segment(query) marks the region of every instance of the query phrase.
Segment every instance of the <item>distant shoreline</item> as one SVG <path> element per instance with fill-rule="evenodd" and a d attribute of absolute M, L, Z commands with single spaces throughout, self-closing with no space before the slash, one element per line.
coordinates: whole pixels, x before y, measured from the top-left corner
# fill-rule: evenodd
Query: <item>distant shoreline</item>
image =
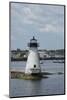
<path fill-rule="evenodd" d="M 48 50 L 42 49 L 44 50 L 38 50 L 38 52 L 40 60 L 64 60 L 65 58 L 65 50 L 63 49 L 52 50 Z M 27 50 L 22 50 L 19 49 L 15 50 L 11 50 L 11 61 L 26 61 L 29 54 L 29 51 Z"/>
<path fill-rule="evenodd" d="M 51 58 L 40 58 L 40 60 L 64 60 L 66 58 L 62 57 L 55 57 L 57 58 L 53 57 L 49 57 Z M 27 58 L 11 58 L 11 61 L 27 61 Z"/>

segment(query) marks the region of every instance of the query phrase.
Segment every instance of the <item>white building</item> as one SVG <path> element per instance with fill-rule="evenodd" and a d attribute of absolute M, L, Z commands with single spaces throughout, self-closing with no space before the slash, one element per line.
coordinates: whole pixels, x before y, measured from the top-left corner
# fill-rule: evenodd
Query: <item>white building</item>
<path fill-rule="evenodd" d="M 30 43 L 28 43 L 29 51 L 27 62 L 25 70 L 25 74 L 39 74 L 41 71 L 39 57 L 38 50 L 37 49 L 38 45 L 37 40 L 33 37 L 34 38 L 30 40 Z"/>

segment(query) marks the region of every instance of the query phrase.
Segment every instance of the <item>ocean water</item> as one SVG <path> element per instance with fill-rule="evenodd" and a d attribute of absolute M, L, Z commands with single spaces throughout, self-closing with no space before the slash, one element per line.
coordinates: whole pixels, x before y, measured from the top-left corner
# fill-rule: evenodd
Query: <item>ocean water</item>
<path fill-rule="evenodd" d="M 10 97 L 14 97 L 25 96 L 36 96 L 45 95 L 43 96 L 48 95 L 53 95 L 60 94 L 64 94 L 64 68 L 64 63 L 53 63 L 53 61 L 51 60 L 44 60 L 43 59 L 42 64 L 40 64 L 42 72 L 43 71 L 54 73 L 55 74 L 49 75 L 48 74 L 48 78 L 43 78 L 40 80 L 30 80 L 16 79 L 10 79 L 10 87 L 9 91 Z M 21 61 L 16 62 L 18 61 L 14 62 L 11 62 L 10 67 L 10 69 L 23 70 L 25 69 L 26 63 L 27 62 Z M 63 74 L 58 74 L 59 72 L 63 73 Z"/>

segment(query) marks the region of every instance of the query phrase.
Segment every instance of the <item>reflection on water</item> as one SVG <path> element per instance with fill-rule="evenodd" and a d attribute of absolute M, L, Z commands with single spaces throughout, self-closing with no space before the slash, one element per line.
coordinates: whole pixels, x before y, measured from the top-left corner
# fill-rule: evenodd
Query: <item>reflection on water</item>
<path fill-rule="evenodd" d="M 43 78 L 40 80 L 30 80 L 16 79 L 10 79 L 10 95 L 11 97 L 22 96 L 28 96 L 41 95 L 45 95 L 60 94 L 64 94 L 64 74 L 58 75 L 59 74 L 55 74 L 47 76 L 50 78 Z M 55 73 L 60 72 L 64 73 L 64 63 L 59 63 L 61 64 L 57 63 L 53 63 L 52 61 L 42 61 L 45 63 L 41 64 L 41 66 L 42 72 L 44 70 L 48 72 L 52 72 Z M 11 62 L 11 67 L 9 68 L 23 69 L 24 71 L 26 63 L 27 62 Z"/>

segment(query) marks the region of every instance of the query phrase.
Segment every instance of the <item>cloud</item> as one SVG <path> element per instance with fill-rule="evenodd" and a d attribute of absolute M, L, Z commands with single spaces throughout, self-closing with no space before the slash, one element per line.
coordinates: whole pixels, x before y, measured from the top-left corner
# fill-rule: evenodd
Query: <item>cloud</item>
<path fill-rule="evenodd" d="M 63 6 L 59 6 L 45 5 L 40 5 L 28 4 L 12 3 L 11 6 L 11 31 L 12 39 L 13 41 L 15 37 L 16 39 L 15 43 L 16 41 L 19 42 L 15 44 L 17 45 L 22 39 L 23 46 L 22 44 L 23 47 L 24 45 L 24 41 L 25 41 L 23 37 L 26 37 L 24 38 L 28 39 L 33 35 L 31 34 L 35 34 L 36 36 L 41 38 L 42 41 L 41 35 L 43 35 L 42 37 L 45 35 L 40 33 L 48 33 L 48 35 L 52 33 L 52 36 L 54 33 L 54 35 L 58 34 L 58 37 L 60 34 L 61 38 L 64 33 L 64 8 Z M 21 37 L 21 40 L 20 39 Z"/>
<path fill-rule="evenodd" d="M 50 32 L 55 33 L 59 33 L 57 34 L 64 32 L 64 26 L 59 25 L 61 26 L 57 25 L 51 24 L 48 24 L 44 25 L 42 27 L 38 28 L 39 31 L 45 33 L 43 32 L 47 32 L 52 33 Z"/>
<path fill-rule="evenodd" d="M 63 7 L 61 6 L 55 6 L 45 5 L 41 5 L 27 4 L 29 5 L 25 4 L 27 5 L 23 4 L 19 5 L 21 4 L 13 4 L 12 8 L 14 12 L 13 15 L 15 14 L 15 18 L 16 16 L 18 20 L 22 22 L 23 25 L 23 23 L 26 24 L 32 24 L 33 25 L 34 24 L 39 26 L 40 25 L 41 26 L 43 24 L 53 23 L 51 22 L 55 23 L 53 22 L 58 21 L 62 22 L 62 18 L 61 18 L 63 14 L 64 10 L 63 12 Z"/>
<path fill-rule="evenodd" d="M 27 7 L 24 7 L 23 10 L 26 17 L 26 18 L 31 19 L 36 19 L 36 17 L 34 13 L 32 12 L 31 8 Z"/>
<path fill-rule="evenodd" d="M 33 25 L 35 25 L 38 31 L 39 29 L 39 32 L 57 32 L 58 33 L 63 32 L 64 28 L 63 30 L 64 19 L 63 14 L 64 16 L 64 11 L 63 7 L 59 6 L 42 6 L 44 7 L 40 6 L 32 6 L 34 7 L 29 6 L 28 7 L 24 7 L 24 11 L 26 15 L 25 14 L 24 23 L 27 24 L 31 24 L 33 28 Z"/>
<path fill-rule="evenodd" d="M 54 31 L 59 32 L 63 31 L 61 32 L 63 32 L 64 16 L 63 18 L 64 12 L 63 6 L 59 6 L 45 5 L 41 5 L 27 4 L 17 4 L 19 3 L 15 4 L 13 3 L 11 7 L 12 7 L 11 10 L 12 21 L 10 22 L 12 22 L 12 26 L 13 30 L 16 29 L 17 26 L 20 30 L 24 30 L 25 29 L 24 27 L 28 25 L 28 26 L 32 25 L 33 28 L 35 26 L 36 27 L 35 30 L 37 29 L 38 30 L 41 32 L 56 32 Z"/>
<path fill-rule="evenodd" d="M 54 26 L 49 24 L 44 26 L 39 29 L 41 33 L 42 32 L 55 32 L 56 30 Z"/>

